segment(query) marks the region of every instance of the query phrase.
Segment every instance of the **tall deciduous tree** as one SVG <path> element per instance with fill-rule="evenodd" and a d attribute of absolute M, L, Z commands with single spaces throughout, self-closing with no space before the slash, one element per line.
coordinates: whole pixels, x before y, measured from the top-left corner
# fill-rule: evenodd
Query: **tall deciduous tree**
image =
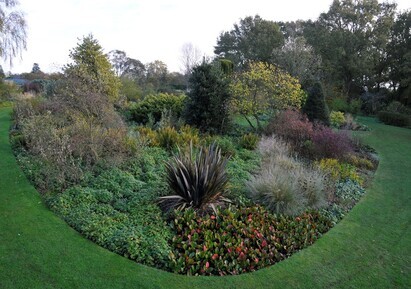
<path fill-rule="evenodd" d="M 232 104 L 234 111 L 245 117 L 252 128 L 261 129 L 260 116 L 263 114 L 271 113 L 277 110 L 284 109 L 291 107 L 301 108 L 305 100 L 305 95 L 298 80 L 274 65 L 261 62 L 252 62 L 247 70 L 234 75 L 231 85 L 231 90 L 233 95 Z M 254 126 L 249 117 L 253 117 L 257 123 L 257 127 Z"/>
<path fill-rule="evenodd" d="M 24 18 L 23 13 L 17 9 L 18 4 L 19 4 L 17 0 L 0 0 L 0 57 L 9 61 L 11 65 L 13 58 L 21 54 L 22 50 L 26 48 L 26 22 Z"/>
<path fill-rule="evenodd" d="M 34 63 L 32 69 L 31 73 L 37 73 L 41 72 L 41 71 L 40 67 L 38 63 Z"/>
<path fill-rule="evenodd" d="M 156 60 L 147 64 L 146 65 L 146 90 L 152 90 L 155 92 L 161 92 L 165 85 L 166 87 L 168 73 L 168 69 L 167 65 L 163 62 L 159 60 Z"/>
<path fill-rule="evenodd" d="M 322 73 L 321 62 L 321 58 L 314 50 L 312 46 L 307 43 L 306 39 L 302 36 L 294 36 L 294 35 L 287 38 L 284 45 L 281 49 L 275 49 L 273 53 L 274 62 L 294 77 L 298 78 L 301 84 L 304 88 L 308 88 L 321 78 Z"/>
<path fill-rule="evenodd" d="M 126 65 L 128 58 L 125 52 L 120 50 L 112 50 L 107 55 L 109 60 L 112 65 L 117 76 L 120 77 L 124 73 Z"/>
<path fill-rule="evenodd" d="M 218 57 L 228 59 L 232 61 L 236 68 L 244 68 L 248 61 L 260 61 L 269 63 L 272 59 L 272 53 L 274 49 L 282 46 L 284 42 L 283 36 L 278 25 L 275 22 L 262 19 L 260 16 L 256 15 L 254 18 L 250 16 L 240 20 L 240 23 L 236 23 L 231 31 L 221 33 L 217 41 L 214 52 Z"/>
<path fill-rule="evenodd" d="M 181 51 L 180 61 L 182 66 L 181 70 L 185 77 L 186 83 L 186 87 L 188 90 L 188 80 L 190 76 L 192 69 L 196 66 L 201 63 L 202 54 L 200 50 L 195 46 L 191 43 L 186 43 L 182 46 Z"/>
<path fill-rule="evenodd" d="M 317 21 L 313 23 L 308 22 L 305 29 L 304 34 L 308 41 L 321 56 L 325 73 L 328 77 L 327 81 L 332 82 L 346 95 L 349 95 L 357 89 L 362 90 L 365 86 L 370 87 L 378 86 L 376 75 L 376 67 L 384 53 L 389 37 L 390 28 L 393 22 L 396 5 L 388 3 L 380 3 L 376 0 L 334 0 L 327 13 L 322 13 Z"/>
<path fill-rule="evenodd" d="M 88 35 L 82 39 L 80 43 L 71 51 L 70 56 L 74 63 L 68 64 L 65 68 L 65 73 L 70 77 L 74 77 L 78 79 L 87 86 L 87 88 L 105 95 L 113 102 L 117 101 L 119 97 L 119 89 L 121 84 L 119 79 L 115 74 L 110 63 L 101 46 L 97 40 L 92 35 Z"/>
<path fill-rule="evenodd" d="M 189 81 L 189 91 L 184 116 L 188 124 L 194 125 L 203 131 L 207 131 L 221 133 L 226 129 L 229 123 L 229 102 L 230 98 L 229 83 L 219 64 L 205 62 L 193 68 Z"/>
<path fill-rule="evenodd" d="M 399 99 L 405 104 L 411 104 L 411 9 L 398 14 L 397 18 L 392 28 L 391 33 L 390 42 L 388 46 L 388 64 L 393 88 L 398 92 Z"/>
<path fill-rule="evenodd" d="M 118 50 L 113 50 L 108 53 L 108 57 L 118 77 L 125 77 L 133 79 L 137 82 L 141 82 L 141 80 L 145 77 L 146 69 L 144 65 L 141 61 L 128 57 L 124 51 Z"/>
<path fill-rule="evenodd" d="M 182 46 L 181 50 L 181 54 L 180 59 L 182 67 L 182 70 L 183 74 L 188 75 L 190 74 L 192 69 L 200 63 L 203 55 L 199 48 L 195 46 L 191 43 L 186 43 Z"/>

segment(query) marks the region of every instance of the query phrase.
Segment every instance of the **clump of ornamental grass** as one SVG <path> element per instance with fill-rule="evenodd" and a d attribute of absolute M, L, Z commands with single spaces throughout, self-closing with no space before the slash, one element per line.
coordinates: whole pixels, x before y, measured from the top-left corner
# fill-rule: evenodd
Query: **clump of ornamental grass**
<path fill-rule="evenodd" d="M 248 184 L 251 197 L 258 203 L 262 204 L 271 211 L 278 214 L 296 215 L 310 208 L 318 208 L 322 207 L 326 204 L 325 199 L 326 199 L 324 185 L 325 176 L 321 171 L 313 167 L 306 165 L 296 158 L 291 156 L 289 148 L 284 142 L 273 137 L 265 137 L 260 142 L 258 149 L 262 156 L 263 161 L 261 171 L 256 175 L 252 177 Z"/>

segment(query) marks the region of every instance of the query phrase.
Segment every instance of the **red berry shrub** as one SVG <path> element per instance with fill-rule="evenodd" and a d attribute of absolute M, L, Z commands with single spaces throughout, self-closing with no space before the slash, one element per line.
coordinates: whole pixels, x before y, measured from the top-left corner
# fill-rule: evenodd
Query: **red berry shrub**
<path fill-rule="evenodd" d="M 281 215 L 277 216 L 270 214 L 261 207 L 256 206 L 242 209 L 228 208 L 219 212 L 217 217 L 213 215 L 202 216 L 191 210 L 176 213 L 172 226 L 175 232 L 175 236 L 172 241 L 173 252 L 171 256 L 171 270 L 176 273 L 194 275 L 228 275 L 254 271 L 260 268 L 273 264 L 286 258 L 295 252 L 311 244 L 332 226 L 331 222 L 317 212 L 305 213 L 295 217 Z"/>

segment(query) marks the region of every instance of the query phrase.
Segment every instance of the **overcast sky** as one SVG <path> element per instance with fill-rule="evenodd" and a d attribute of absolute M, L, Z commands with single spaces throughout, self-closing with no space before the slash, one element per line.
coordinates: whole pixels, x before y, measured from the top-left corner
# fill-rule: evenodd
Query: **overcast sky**
<path fill-rule="evenodd" d="M 63 65 L 69 62 L 69 52 L 78 42 L 78 38 L 92 33 L 99 41 L 106 53 L 113 49 L 124 50 L 128 56 L 146 63 L 156 60 L 160 60 L 166 63 L 171 71 L 180 71 L 181 64 L 179 59 L 181 55 L 181 48 L 184 43 L 191 43 L 196 46 L 206 55 L 213 55 L 213 48 L 220 33 L 232 29 L 234 23 L 247 16 L 259 15 L 264 19 L 276 21 L 288 21 L 300 19 L 315 19 L 323 12 L 327 12 L 332 0 L 246 0 L 211 0 L 205 1 L 183 0 L 34 0 L 20 0 L 20 8 L 24 11 L 28 26 L 28 44 L 27 49 L 22 56 L 22 60 L 16 57 L 12 68 L 2 61 L 4 71 L 21 72 L 30 72 L 34 62 L 39 63 L 41 69 L 46 72 L 56 71 Z M 398 8 L 402 10 L 410 8 L 410 0 L 397 0 Z"/>

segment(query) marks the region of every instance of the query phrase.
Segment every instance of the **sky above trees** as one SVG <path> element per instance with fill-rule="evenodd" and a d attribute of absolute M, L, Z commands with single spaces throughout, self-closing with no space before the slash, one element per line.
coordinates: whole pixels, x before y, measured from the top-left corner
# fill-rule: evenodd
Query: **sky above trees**
<path fill-rule="evenodd" d="M 267 20 L 282 21 L 316 19 L 322 12 L 326 12 L 333 0 L 318 0 L 314 1 L 298 0 L 279 1 L 259 0 L 248 1 L 231 0 L 223 1 L 211 0 L 207 1 L 173 0 L 116 0 L 73 0 L 67 1 L 45 0 L 20 0 L 20 8 L 25 14 L 28 26 L 28 39 L 27 51 L 23 52 L 22 59 L 16 58 L 12 69 L 5 61 L 0 62 L 5 71 L 20 72 L 30 72 L 34 63 L 38 63 L 43 71 L 50 72 L 59 70 L 61 66 L 69 62 L 70 49 L 78 43 L 78 39 L 91 33 L 98 39 L 105 52 L 116 49 L 123 50 L 131 57 L 146 63 L 156 60 L 160 60 L 166 63 L 171 71 L 182 71 L 181 54 L 182 46 L 186 43 L 192 43 L 206 56 L 212 56 L 217 39 L 221 32 L 230 30 L 235 22 L 244 17 L 258 15 Z M 397 0 L 399 11 L 411 8 L 408 0 Z"/>

